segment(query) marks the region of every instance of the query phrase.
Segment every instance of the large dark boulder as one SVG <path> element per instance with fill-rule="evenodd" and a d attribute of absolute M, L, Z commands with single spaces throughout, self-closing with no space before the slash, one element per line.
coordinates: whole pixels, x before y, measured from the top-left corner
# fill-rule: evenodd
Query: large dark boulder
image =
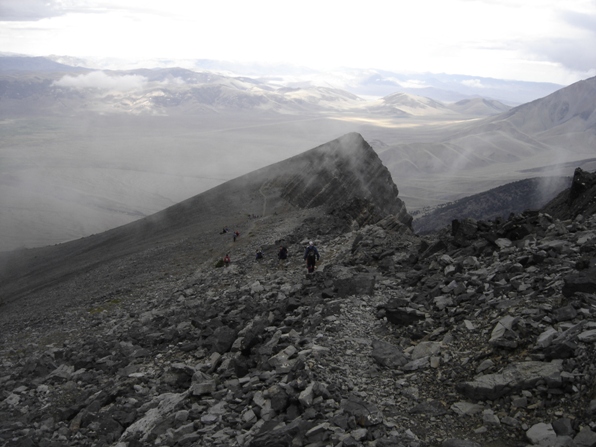
<path fill-rule="evenodd" d="M 576 292 L 596 294 L 596 268 L 591 268 L 589 269 L 578 272 L 578 273 L 569 275 L 564 278 L 564 285 L 562 291 L 563 295 L 567 297 L 573 296 Z"/>
<path fill-rule="evenodd" d="M 409 307 L 409 303 L 406 300 L 398 298 L 393 298 L 386 303 L 377 307 L 378 308 L 377 317 L 380 318 L 386 317 L 390 323 L 400 326 L 407 326 L 425 319 L 425 314 L 419 310 Z"/>
<path fill-rule="evenodd" d="M 372 346 L 373 350 L 371 355 L 376 362 L 381 365 L 390 368 L 398 368 L 408 363 L 408 359 L 400 348 L 390 343 L 377 339 L 372 340 Z"/>
<path fill-rule="evenodd" d="M 560 220 L 573 219 L 579 215 L 589 216 L 596 213 L 596 200 L 593 198 L 596 197 L 596 172 L 591 173 L 583 170 L 581 168 L 577 168 L 574 173 L 573 179 L 570 187 L 561 193 L 544 207 L 542 211 Z"/>
<path fill-rule="evenodd" d="M 469 246 L 476 237 L 478 230 L 477 224 L 475 220 L 470 218 L 461 220 L 456 219 L 452 221 L 452 235 L 456 244 L 460 246 Z"/>
<path fill-rule="evenodd" d="M 227 326 L 219 326 L 214 332 L 210 339 L 212 346 L 212 351 L 222 354 L 229 351 L 233 344 L 237 336 L 237 332 L 233 329 Z"/>

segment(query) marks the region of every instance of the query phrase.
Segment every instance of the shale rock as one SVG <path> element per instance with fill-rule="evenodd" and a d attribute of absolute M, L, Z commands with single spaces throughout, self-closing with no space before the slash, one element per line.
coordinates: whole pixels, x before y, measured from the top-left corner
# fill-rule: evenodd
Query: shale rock
<path fill-rule="evenodd" d="M 233 267 L 191 264 L 180 276 L 169 275 L 175 268 L 163 265 L 168 274 L 97 296 L 91 301 L 71 300 L 69 306 L 42 316 L 22 313 L 23 325 L 6 323 L 0 336 L 0 446 L 147 446 L 356 446 L 449 447 L 553 445 L 582 446 L 595 445 L 596 297 L 593 289 L 570 286 L 579 278 L 588 278 L 595 252 L 584 248 L 596 235 L 596 215 L 563 221 L 538 211 L 514 216 L 503 222 L 464 221 L 455 231 L 419 237 L 394 225 L 379 225 L 386 217 L 371 224 L 339 224 L 342 211 L 328 217 L 309 214 L 293 223 L 264 218 L 252 226 L 251 245 L 276 248 L 283 239 L 291 255 L 285 264 L 254 261 L 252 248 L 247 256 L 233 258 Z M 304 273 L 301 242 L 314 238 L 323 258 L 314 274 Z M 88 277 L 84 287 L 94 291 L 107 283 Z M 325 230 L 312 236 L 315 223 Z M 133 268 L 124 257 L 121 268 Z"/>

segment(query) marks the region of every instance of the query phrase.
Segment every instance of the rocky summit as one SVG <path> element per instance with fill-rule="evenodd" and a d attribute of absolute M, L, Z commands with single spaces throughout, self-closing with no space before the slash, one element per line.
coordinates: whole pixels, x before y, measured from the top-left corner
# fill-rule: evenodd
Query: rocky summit
<path fill-rule="evenodd" d="M 593 213 L 595 175 L 581 172 L 550 212 L 527 212 L 496 221 L 456 220 L 440 232 L 420 237 L 411 232 L 411 221 L 379 162 L 357 135 L 350 135 L 293 162 L 299 169 L 264 170 L 242 180 L 243 190 L 226 187 L 136 224 L 60 246 L 5 255 L 1 287 L 0 444 L 8 446 L 239 446 L 256 447 L 379 446 L 416 447 L 595 446 L 596 438 L 596 217 Z M 303 252 L 311 239 L 322 256 L 313 275 L 305 273 Z M 321 170 L 327 154 L 332 161 L 316 178 L 309 177 L 307 166 Z M 289 258 L 280 261 L 277 256 L 279 246 L 287 246 Z M 227 223 L 240 230 L 235 238 L 222 230 Z M 357 163 L 346 160 L 342 153 L 356 155 L 363 158 Z M 221 253 L 230 253 L 232 263 L 223 266 Z M 210 218 L 201 217 L 200 209 L 211 209 Z M 263 251 L 263 259 L 255 258 L 255 249 Z"/>

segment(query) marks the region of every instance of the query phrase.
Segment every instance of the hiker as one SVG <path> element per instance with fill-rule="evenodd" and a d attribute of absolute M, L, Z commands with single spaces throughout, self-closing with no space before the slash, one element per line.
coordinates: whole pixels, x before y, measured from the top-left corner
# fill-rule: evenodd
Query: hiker
<path fill-rule="evenodd" d="M 304 256 L 308 273 L 314 273 L 316 263 L 320 258 L 319 252 L 313 242 L 314 241 L 310 241 L 308 246 L 306 247 Z"/>
<path fill-rule="evenodd" d="M 263 259 L 263 254 L 261 250 L 262 249 L 257 249 L 256 252 L 256 259 L 257 261 Z"/>
<path fill-rule="evenodd" d="M 227 267 L 230 263 L 231 262 L 229 254 L 226 254 L 223 259 L 224 266 Z"/>
<path fill-rule="evenodd" d="M 235 231 L 233 235 L 233 239 L 234 243 L 236 240 L 238 236 L 239 238 L 240 233 L 237 231 Z"/>
<path fill-rule="evenodd" d="M 287 258 L 288 254 L 287 248 L 284 246 L 280 246 L 280 248 L 278 252 L 278 257 L 280 264 L 284 262 Z"/>

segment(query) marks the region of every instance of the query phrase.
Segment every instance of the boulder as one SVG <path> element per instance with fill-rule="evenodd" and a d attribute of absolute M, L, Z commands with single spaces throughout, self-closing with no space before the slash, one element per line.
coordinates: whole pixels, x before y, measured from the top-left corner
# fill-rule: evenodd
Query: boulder
<path fill-rule="evenodd" d="M 540 381 L 544 381 L 550 388 L 557 388 L 561 386 L 562 382 L 561 374 L 562 370 L 562 362 L 558 361 L 547 362 L 530 361 L 512 364 L 505 368 L 502 373 L 482 375 L 472 381 L 459 383 L 457 386 L 457 390 L 468 397 L 478 400 L 493 400 L 505 395 L 525 389 L 534 387 Z"/>
<path fill-rule="evenodd" d="M 403 366 L 408 363 L 408 359 L 400 348 L 382 340 L 374 339 L 372 342 L 372 346 L 373 350 L 371 355 L 376 362 L 381 365 L 390 368 L 398 368 Z"/>
<path fill-rule="evenodd" d="M 571 297 L 576 293 L 581 293 L 596 294 L 596 268 L 591 268 L 586 270 L 583 270 L 577 273 L 565 276 L 564 281 L 564 285 L 562 291 L 563 295 L 567 297 Z"/>

